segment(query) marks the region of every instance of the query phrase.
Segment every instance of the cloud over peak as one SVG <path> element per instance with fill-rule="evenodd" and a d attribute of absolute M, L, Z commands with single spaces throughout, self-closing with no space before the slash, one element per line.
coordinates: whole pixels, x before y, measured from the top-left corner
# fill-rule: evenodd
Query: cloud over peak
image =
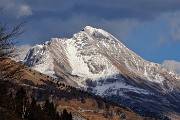
<path fill-rule="evenodd" d="M 163 60 L 162 66 L 168 69 L 173 71 L 178 74 L 180 74 L 180 62 L 179 62 L 172 60 L 165 60 L 164 62 Z"/>

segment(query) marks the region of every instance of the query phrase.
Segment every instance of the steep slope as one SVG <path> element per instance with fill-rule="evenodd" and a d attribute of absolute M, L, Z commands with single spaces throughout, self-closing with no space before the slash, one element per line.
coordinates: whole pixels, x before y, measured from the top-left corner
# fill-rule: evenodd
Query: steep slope
<path fill-rule="evenodd" d="M 16 93 L 19 89 L 23 87 L 25 90 L 27 94 L 27 98 L 31 101 L 31 96 L 34 96 L 40 105 L 44 104 L 44 102 L 48 99 L 56 105 L 57 109 L 57 110 L 60 114 L 65 109 L 72 113 L 74 119 L 72 120 L 111 120 L 120 120 L 124 119 L 129 120 L 135 119 L 140 120 L 148 119 L 149 120 L 155 120 L 155 118 L 142 116 L 138 115 L 128 108 L 124 106 L 115 104 L 113 102 L 87 92 L 83 91 L 82 90 L 68 85 L 58 80 L 46 75 L 34 70 L 32 70 L 16 62 L 9 59 L 4 60 L 0 62 L 1 65 L 5 65 L 10 64 L 14 67 L 20 66 L 21 68 L 20 73 L 19 71 L 21 77 L 17 79 L 11 79 L 11 81 L 3 81 L 6 79 L 1 79 L 0 82 L 0 119 L 5 120 L 13 119 L 17 120 L 24 119 L 19 116 L 15 112 L 16 104 L 15 106 L 16 98 Z M 39 114 L 37 115 L 43 115 L 41 114 L 37 113 Z M 10 69 L 6 69 L 7 71 Z M 50 118 L 46 118 L 47 120 Z"/>
<path fill-rule="evenodd" d="M 119 41 L 109 33 L 101 29 L 98 29 L 87 26 L 83 30 L 76 34 L 70 39 L 65 38 L 61 39 L 57 38 L 53 38 L 49 41 L 48 41 L 43 45 L 37 45 L 30 50 L 25 58 L 24 63 L 33 69 L 52 76 L 62 79 L 68 83 L 75 86 L 81 87 L 86 90 L 113 100 L 118 103 L 124 104 L 128 106 L 139 113 L 144 114 L 160 115 L 165 112 L 176 112 L 180 113 L 180 102 L 179 104 L 180 98 L 180 77 L 174 73 L 164 68 L 158 64 L 149 62 L 145 60 L 127 48 Z"/>

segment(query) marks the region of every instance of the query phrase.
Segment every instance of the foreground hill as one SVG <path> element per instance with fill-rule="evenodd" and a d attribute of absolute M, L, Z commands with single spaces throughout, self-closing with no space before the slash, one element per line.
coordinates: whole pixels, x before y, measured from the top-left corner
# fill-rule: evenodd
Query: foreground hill
<path fill-rule="evenodd" d="M 53 102 L 56 106 L 57 110 L 60 114 L 64 109 L 66 109 L 72 113 L 74 119 L 77 120 L 87 120 L 85 119 L 92 120 L 100 120 L 98 119 L 105 120 L 110 120 L 108 119 L 115 120 L 119 120 L 123 119 L 130 120 L 134 119 L 139 120 L 148 119 L 152 119 L 154 118 L 140 116 L 132 111 L 128 108 L 124 106 L 113 103 L 113 102 L 92 94 L 84 91 L 78 88 L 73 87 L 66 84 L 60 80 L 55 79 L 51 77 L 36 71 L 30 69 L 26 67 L 8 59 L 7 60 L 1 61 L 1 65 L 6 64 L 10 64 L 11 66 L 11 71 L 16 70 L 19 68 L 18 74 L 13 74 L 10 84 L 6 85 L 6 89 L 7 89 L 14 92 L 11 93 L 15 94 L 17 89 L 21 87 L 25 88 L 28 92 L 32 94 L 37 100 L 38 104 L 40 104 L 40 105 L 45 102 L 44 101 L 48 99 Z M 6 109 L 0 107 L 0 116 L 5 114 L 9 114 L 11 118 L 11 116 L 15 116 L 15 118 L 20 119 L 19 116 L 15 115 L 13 111 L 9 111 Z M 3 79 L 1 79 L 1 83 L 4 82 L 7 84 L 7 81 L 3 81 Z M 21 76 L 21 78 L 18 77 Z"/>
<path fill-rule="evenodd" d="M 106 31 L 88 26 L 81 31 L 75 34 L 74 34 L 72 38 L 53 38 L 42 45 L 37 45 L 32 48 L 27 54 L 26 58 L 24 59 L 24 63 L 31 68 L 38 71 L 43 73 L 63 80 L 67 83 L 76 87 L 79 87 L 94 94 L 99 95 L 115 102 L 129 107 L 136 112 L 142 115 L 149 115 L 156 116 L 161 118 L 165 114 L 171 113 L 178 114 L 180 113 L 180 76 L 164 68 L 160 65 L 155 63 L 149 62 L 145 60 L 130 50 L 125 46 L 118 40 Z"/>

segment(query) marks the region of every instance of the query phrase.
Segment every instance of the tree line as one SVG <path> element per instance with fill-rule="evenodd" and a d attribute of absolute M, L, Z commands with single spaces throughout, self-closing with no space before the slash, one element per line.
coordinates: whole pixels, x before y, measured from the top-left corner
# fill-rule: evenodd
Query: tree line
<path fill-rule="evenodd" d="M 17 92 L 14 88 L 14 86 L 12 83 L 2 82 L 1 80 L 0 87 L 0 107 L 10 112 L 9 116 L 5 115 L 4 117 L 0 108 L 0 120 L 1 119 L 3 120 L 6 119 L 14 114 L 13 119 L 15 118 L 31 120 L 72 120 L 72 114 L 65 109 L 60 113 L 57 112 L 57 109 L 53 102 L 51 102 L 48 100 L 44 101 L 46 102 L 42 104 L 44 105 L 37 104 L 37 102 L 35 98 L 34 98 L 32 94 L 29 94 L 29 91 L 22 87 L 17 89 Z"/>

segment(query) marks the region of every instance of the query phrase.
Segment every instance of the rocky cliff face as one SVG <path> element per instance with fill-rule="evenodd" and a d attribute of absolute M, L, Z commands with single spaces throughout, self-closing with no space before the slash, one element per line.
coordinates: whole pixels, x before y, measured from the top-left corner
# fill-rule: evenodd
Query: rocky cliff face
<path fill-rule="evenodd" d="M 80 87 L 84 89 L 113 100 L 118 103 L 127 105 L 134 110 L 142 114 L 156 114 L 160 115 L 161 113 L 168 112 L 176 112 L 180 113 L 180 77 L 171 71 L 164 68 L 160 65 L 155 63 L 149 62 L 145 60 L 130 50 L 125 46 L 118 40 L 110 34 L 102 29 L 98 29 L 87 26 L 81 31 L 77 33 L 71 38 L 53 38 L 49 41 L 42 45 L 37 45 L 32 48 L 27 54 L 26 58 L 24 59 L 24 63 L 33 69 L 41 72 L 64 80 L 68 83 L 75 86 Z"/>

